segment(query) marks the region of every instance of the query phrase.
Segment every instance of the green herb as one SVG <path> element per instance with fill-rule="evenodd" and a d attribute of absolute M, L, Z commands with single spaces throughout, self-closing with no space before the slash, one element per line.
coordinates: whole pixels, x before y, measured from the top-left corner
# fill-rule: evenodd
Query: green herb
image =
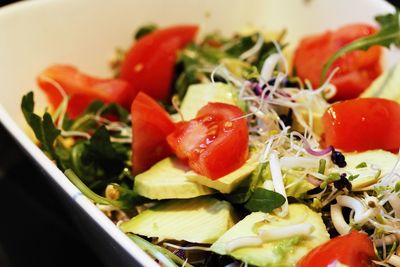
<path fill-rule="evenodd" d="M 380 30 L 374 34 L 363 38 L 358 39 L 343 47 L 333 55 L 329 59 L 324 65 L 322 73 L 321 80 L 324 80 L 331 65 L 340 57 L 349 52 L 357 50 L 366 50 L 375 45 L 379 45 L 387 47 L 390 47 L 392 44 L 400 48 L 400 13 L 398 9 L 394 14 L 388 14 L 375 17 L 376 21 L 380 24 Z"/>
<path fill-rule="evenodd" d="M 107 184 L 117 180 L 122 172 L 126 172 L 125 168 L 126 164 L 130 157 L 130 145 L 126 145 L 118 143 L 112 143 L 110 139 L 110 134 L 104 126 L 100 126 L 93 135 L 90 140 L 76 143 L 71 150 L 71 161 L 72 165 L 71 167 L 87 184 L 88 182 L 90 188 L 99 188 L 103 187 Z"/>
<path fill-rule="evenodd" d="M 326 165 L 326 161 L 325 159 L 321 159 L 320 158 L 319 163 L 318 173 L 323 174 L 325 173 Z"/>
<path fill-rule="evenodd" d="M 148 34 L 156 30 L 157 30 L 158 26 L 155 24 L 149 24 L 141 27 L 137 30 L 134 36 L 134 39 L 137 40 L 138 40 Z"/>
<path fill-rule="evenodd" d="M 327 178 L 328 179 L 326 179 L 321 183 L 320 188 L 325 188 L 329 183 L 340 180 L 341 178 L 340 174 L 338 173 L 330 173 Z"/>
<path fill-rule="evenodd" d="M 348 179 L 350 181 L 352 181 L 359 177 L 359 174 L 355 174 L 357 175 L 350 175 Z"/>
<path fill-rule="evenodd" d="M 263 212 L 270 212 L 275 209 L 283 205 L 286 201 L 285 197 L 278 193 L 262 188 L 256 188 L 248 201 L 245 205 L 245 208 L 252 212 L 262 211 Z"/>
<path fill-rule="evenodd" d="M 394 187 L 395 192 L 400 192 L 400 181 L 398 181 L 395 185 L 395 189 Z"/>
<path fill-rule="evenodd" d="M 253 192 L 257 186 L 259 186 L 262 181 L 265 174 L 267 163 L 262 163 L 258 165 L 256 169 L 251 175 L 238 185 L 237 189 L 232 193 L 228 195 L 226 195 L 227 200 L 233 203 L 238 204 L 243 204 L 247 202 L 250 198 L 253 193 Z"/>
<path fill-rule="evenodd" d="M 367 167 L 367 163 L 366 162 L 362 162 L 355 167 L 355 168 L 360 169 L 358 168 L 363 168 Z"/>
<path fill-rule="evenodd" d="M 32 129 L 36 137 L 40 143 L 42 148 L 50 157 L 52 159 L 56 160 L 60 168 L 63 167 L 55 150 L 54 145 L 56 139 L 60 135 L 61 131 L 54 126 L 51 115 L 47 112 L 44 113 L 43 118 L 34 113 L 34 101 L 33 99 L 34 95 L 32 91 L 22 97 L 21 107 L 23 114 L 27 122 Z"/>

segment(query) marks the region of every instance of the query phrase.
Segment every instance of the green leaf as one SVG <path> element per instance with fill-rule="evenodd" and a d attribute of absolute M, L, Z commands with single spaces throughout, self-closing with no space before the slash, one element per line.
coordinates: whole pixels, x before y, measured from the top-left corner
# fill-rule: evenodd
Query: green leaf
<path fill-rule="evenodd" d="M 227 200 L 233 203 L 238 204 L 243 204 L 247 202 L 249 200 L 255 189 L 263 180 L 267 164 L 268 163 L 262 163 L 257 166 L 257 167 L 249 177 L 244 180 L 239 184 L 237 188 L 234 192 L 230 194 L 225 196 Z"/>
<path fill-rule="evenodd" d="M 339 58 L 345 54 L 352 51 L 359 50 L 366 50 L 375 45 L 379 45 L 387 47 L 390 47 L 392 44 L 400 48 L 400 13 L 398 9 L 394 14 L 389 14 L 378 16 L 377 15 L 376 20 L 380 25 L 380 30 L 374 34 L 363 38 L 358 39 L 343 47 L 330 57 L 328 61 L 324 65 L 323 70 L 321 76 L 321 82 L 325 79 L 328 71 L 332 64 Z"/>
<path fill-rule="evenodd" d="M 148 34 L 156 30 L 157 30 L 158 26 L 155 24 L 146 24 L 148 25 L 144 25 L 137 30 L 134 36 L 134 39 L 137 40 L 138 40 Z"/>
<path fill-rule="evenodd" d="M 367 167 L 367 163 L 366 162 L 362 162 L 356 166 L 355 168 L 359 169 L 357 168 L 363 168 Z"/>
<path fill-rule="evenodd" d="M 51 115 L 47 112 L 44 113 L 43 118 L 34 113 L 34 101 L 33 99 L 34 95 L 32 91 L 22 97 L 21 107 L 23 114 L 28 124 L 32 129 L 37 139 L 40 143 L 42 148 L 52 159 L 56 160 L 59 165 L 60 162 L 58 156 L 55 150 L 54 145 L 56 138 L 60 135 L 61 131 L 54 126 Z"/>
<path fill-rule="evenodd" d="M 270 212 L 275 209 L 283 205 L 286 201 L 285 197 L 278 193 L 262 188 L 256 188 L 251 196 L 249 200 L 245 205 L 245 209 L 246 208 L 250 211 L 255 212 L 259 211 L 266 212 Z"/>
<path fill-rule="evenodd" d="M 110 139 L 110 134 L 104 126 L 100 126 L 93 135 L 90 140 L 78 142 L 72 147 L 71 154 L 71 158 L 72 168 L 84 182 L 88 184 L 90 188 L 101 188 L 110 183 L 118 180 L 122 172 L 125 178 L 126 161 L 130 160 L 130 145 L 117 143 L 112 143 Z"/>

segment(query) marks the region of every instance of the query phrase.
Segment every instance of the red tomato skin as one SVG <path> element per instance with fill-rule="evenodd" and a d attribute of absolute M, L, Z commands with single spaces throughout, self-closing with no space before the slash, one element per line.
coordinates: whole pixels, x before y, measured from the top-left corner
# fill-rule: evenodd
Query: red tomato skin
<path fill-rule="evenodd" d="M 373 243 L 366 234 L 354 231 L 346 235 L 336 237 L 328 241 L 320 246 L 315 248 L 304 257 L 300 261 L 296 266 L 299 267 L 327 267 L 337 261 L 350 267 L 370 267 L 375 266 L 372 261 L 372 260 L 376 259 Z"/>
<path fill-rule="evenodd" d="M 331 145 L 336 148 L 346 152 L 359 151 L 363 151 L 375 149 L 382 149 L 394 152 L 397 152 L 400 147 L 400 104 L 391 100 L 376 98 L 358 98 L 333 104 L 323 115 L 322 120 L 324 129 L 323 140 L 325 146 Z"/>
<path fill-rule="evenodd" d="M 129 109 L 130 103 L 127 102 L 130 92 L 129 84 L 125 81 L 116 79 L 103 79 L 90 76 L 81 72 L 75 67 L 68 65 L 54 65 L 47 68 L 38 75 L 37 82 L 39 86 L 47 96 L 49 102 L 55 110 L 59 106 L 63 99 L 61 92 L 57 87 L 57 84 L 70 97 L 67 109 L 67 112 L 70 118 L 74 118 L 84 111 L 92 101 L 96 100 L 100 100 L 106 103 L 118 103 Z"/>
<path fill-rule="evenodd" d="M 322 34 L 304 38 L 300 43 L 295 52 L 293 64 L 298 76 L 304 80 L 308 78 L 315 89 L 320 85 L 321 74 L 324 65 L 327 61 L 334 53 L 347 44 L 355 40 L 375 33 L 376 29 L 370 25 L 364 24 L 352 24 L 340 28 L 335 31 L 328 31 Z M 355 98 L 361 94 L 382 71 L 380 63 L 381 53 L 381 48 L 376 45 L 365 51 L 354 51 L 346 54 L 335 61 L 328 71 L 330 74 L 336 67 L 340 68 L 331 81 L 337 88 L 337 93 L 331 100 L 331 102 Z"/>
<path fill-rule="evenodd" d="M 132 127 L 132 133 L 133 137 L 132 144 L 132 159 L 133 173 L 136 174 L 140 173 L 148 169 L 156 163 L 166 157 L 172 155 L 172 151 L 169 146 L 165 138 L 176 129 L 175 125 L 170 118 L 169 114 L 153 99 L 141 91 L 132 103 L 131 109 Z"/>
<path fill-rule="evenodd" d="M 131 98 L 134 99 L 138 92 L 142 91 L 157 100 L 167 101 L 170 96 L 170 87 L 173 79 L 174 69 L 178 51 L 189 43 L 193 41 L 198 30 L 198 26 L 192 25 L 179 25 L 157 30 L 141 38 L 135 43 L 134 43 L 126 54 L 121 66 L 120 78 L 129 82 L 132 87 Z"/>
<path fill-rule="evenodd" d="M 196 118 L 188 122 L 181 123 L 174 132 L 167 137 L 167 141 L 178 157 L 187 161 L 190 167 L 199 174 L 206 176 L 214 180 L 219 178 L 233 171 L 242 166 L 248 157 L 248 131 L 246 119 L 231 120 L 243 116 L 243 112 L 238 107 L 222 103 L 210 103 L 199 111 Z"/>

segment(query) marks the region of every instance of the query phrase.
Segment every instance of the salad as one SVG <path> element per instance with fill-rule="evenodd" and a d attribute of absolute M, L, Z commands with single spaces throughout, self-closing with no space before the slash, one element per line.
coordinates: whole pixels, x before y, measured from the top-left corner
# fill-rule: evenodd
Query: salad
<path fill-rule="evenodd" d="M 400 11 L 376 17 L 379 27 L 365 24 L 353 24 L 302 38 L 293 53 L 286 51 L 286 30 L 267 34 L 256 30 L 227 37 L 215 31 L 199 38 L 197 25 L 176 25 L 163 28 L 151 23 L 137 30 L 130 48 L 116 50 L 115 57 L 110 64 L 115 76 L 104 78 L 91 76 L 70 65 L 52 65 L 38 74 L 37 83 L 48 99 L 49 107 L 42 115 L 35 114 L 34 93 L 29 91 L 22 99 L 21 109 L 42 150 L 88 198 L 140 247 L 163 266 L 400 266 L 400 174 L 399 170 L 400 122 L 399 63 L 388 70 L 382 69 L 381 62 L 383 49 L 400 47 Z"/>

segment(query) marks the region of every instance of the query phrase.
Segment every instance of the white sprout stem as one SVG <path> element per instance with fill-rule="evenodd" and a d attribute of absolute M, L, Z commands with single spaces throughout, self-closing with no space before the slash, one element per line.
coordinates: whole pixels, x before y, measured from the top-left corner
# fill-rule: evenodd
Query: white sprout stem
<path fill-rule="evenodd" d="M 195 250 L 210 251 L 210 248 L 199 246 L 193 246 L 185 247 L 177 245 L 170 243 L 164 242 L 163 245 L 166 246 L 181 250 Z"/>
<path fill-rule="evenodd" d="M 256 54 L 261 49 L 264 42 L 264 37 L 262 33 L 259 33 L 258 39 L 257 40 L 254 46 L 252 47 L 248 50 L 242 53 L 239 57 L 239 59 L 244 60 Z"/>
<path fill-rule="evenodd" d="M 400 218 L 400 200 L 399 196 L 396 195 L 398 194 L 392 194 L 388 199 L 389 202 L 393 209 L 396 218 Z"/>
<path fill-rule="evenodd" d="M 400 234 L 390 234 L 378 239 L 374 240 L 374 244 L 379 247 L 382 246 L 390 245 L 399 240 L 400 240 Z"/>
<path fill-rule="evenodd" d="M 232 240 L 227 243 L 225 249 L 228 253 L 240 248 L 247 247 L 254 247 L 261 246 L 263 242 L 261 238 L 258 236 L 250 236 L 246 237 L 242 237 L 238 238 Z"/>
<path fill-rule="evenodd" d="M 282 50 L 278 42 L 274 40 L 272 41 L 280 56 L 284 66 L 285 72 L 285 76 L 287 76 L 289 72 L 289 70 L 287 62 L 284 55 L 283 54 Z"/>
<path fill-rule="evenodd" d="M 363 224 L 367 222 L 369 218 L 371 218 L 374 214 L 374 209 L 370 209 L 366 210 L 362 203 L 358 200 L 352 197 L 343 195 L 336 198 L 337 202 L 340 206 L 344 206 L 354 210 L 355 214 L 354 215 L 354 222 L 357 224 Z"/>
<path fill-rule="evenodd" d="M 312 224 L 308 223 L 304 223 L 302 224 L 298 224 L 285 227 L 281 227 L 276 229 L 270 229 L 266 230 L 261 228 L 258 232 L 258 234 L 263 241 L 266 242 L 280 240 L 296 236 L 308 236 L 314 230 L 314 226 Z"/>
<path fill-rule="evenodd" d="M 388 263 L 396 267 L 400 267 L 400 257 L 396 255 L 392 255 L 388 258 L 387 263 Z"/>
<path fill-rule="evenodd" d="M 64 131 L 64 129 L 61 133 L 62 136 L 65 137 L 84 137 L 82 138 L 90 139 L 91 137 L 88 133 L 79 131 Z"/>
<path fill-rule="evenodd" d="M 331 214 L 332 222 L 335 228 L 340 235 L 344 235 L 349 233 L 351 231 L 351 227 L 348 225 L 343 216 L 342 209 L 342 208 L 340 205 L 336 204 L 331 206 Z"/>
<path fill-rule="evenodd" d="M 281 206 L 281 210 L 276 212 L 278 216 L 283 217 L 285 217 L 288 213 L 288 204 L 287 197 L 282 175 L 281 168 L 279 160 L 278 155 L 275 151 L 272 151 L 269 158 L 270 162 L 270 168 L 274 190 L 285 198 L 285 203 Z"/>
<path fill-rule="evenodd" d="M 315 158 L 296 157 L 292 156 L 288 156 L 280 158 L 280 163 L 282 168 L 292 169 L 297 167 L 310 168 L 318 168 L 319 166 L 319 159 Z"/>
<path fill-rule="evenodd" d="M 273 54 L 266 59 L 263 65 L 260 76 L 260 84 L 264 84 L 268 82 L 272 77 L 273 72 L 275 68 L 275 67 L 281 59 L 281 55 L 278 54 L 278 53 L 274 53 L 276 54 Z"/>

